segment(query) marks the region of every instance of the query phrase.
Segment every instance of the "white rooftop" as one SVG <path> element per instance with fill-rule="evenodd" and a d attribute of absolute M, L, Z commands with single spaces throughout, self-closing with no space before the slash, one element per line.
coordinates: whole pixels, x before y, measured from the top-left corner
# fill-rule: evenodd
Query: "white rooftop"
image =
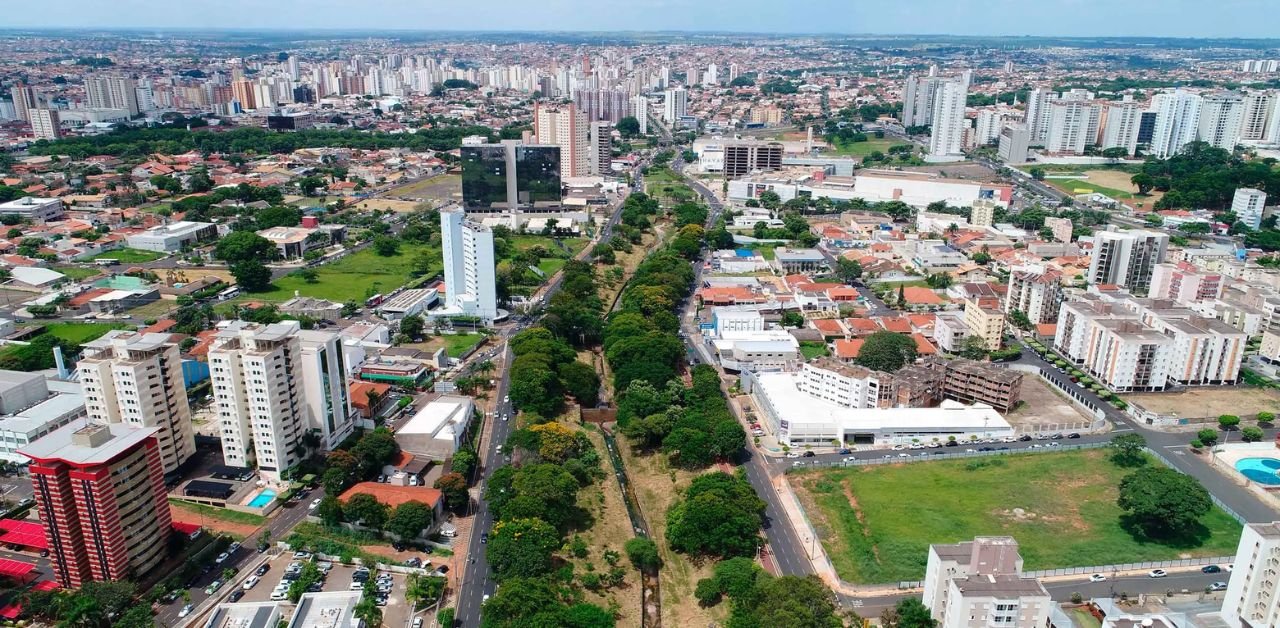
<path fill-rule="evenodd" d="M 158 428 L 136 428 L 122 423 L 106 424 L 87 424 L 81 421 L 73 422 L 20 449 L 19 453 L 34 459 L 52 459 L 61 460 L 71 464 L 102 464 L 121 454 L 158 431 Z M 76 443 L 74 438 L 78 431 L 99 428 L 109 430 L 111 439 L 97 446 L 88 446 Z"/>
<path fill-rule="evenodd" d="M 437 399 L 428 403 L 400 428 L 396 433 L 405 434 L 416 434 L 435 435 L 450 424 L 459 420 L 466 420 L 470 417 L 457 417 L 458 413 L 465 410 L 471 402 L 469 398 L 457 396 L 442 396 Z"/>
<path fill-rule="evenodd" d="M 10 269 L 12 278 L 29 285 L 37 286 L 49 284 L 65 278 L 64 274 L 46 268 L 17 266 Z"/>

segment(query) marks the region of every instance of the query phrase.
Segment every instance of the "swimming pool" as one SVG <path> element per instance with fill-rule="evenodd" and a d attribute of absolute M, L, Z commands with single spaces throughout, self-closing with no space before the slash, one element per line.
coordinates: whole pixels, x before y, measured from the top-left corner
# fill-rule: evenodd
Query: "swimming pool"
<path fill-rule="evenodd" d="M 1235 466 L 1238 471 L 1248 479 L 1263 485 L 1273 486 L 1280 485 L 1280 476 L 1276 475 L 1280 472 L 1280 460 L 1267 457 L 1251 457 L 1242 459 L 1236 462 Z"/>
<path fill-rule="evenodd" d="M 276 496 L 276 491 L 269 488 L 265 488 L 256 495 L 247 505 L 256 508 L 262 508 L 268 505 Z"/>

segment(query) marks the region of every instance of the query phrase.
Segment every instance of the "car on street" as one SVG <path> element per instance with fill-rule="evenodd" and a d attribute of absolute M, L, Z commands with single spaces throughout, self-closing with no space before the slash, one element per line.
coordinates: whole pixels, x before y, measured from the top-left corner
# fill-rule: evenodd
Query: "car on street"
<path fill-rule="evenodd" d="M 309 510 L 313 510 L 317 508 L 320 504 L 322 500 L 319 497 L 311 502 L 309 506 Z"/>
<path fill-rule="evenodd" d="M 1201 568 L 1202 573 L 1207 573 L 1205 574 L 1214 573 L 1219 573 L 1223 570 L 1220 566 L 1216 565 L 1207 565 Z"/>
<path fill-rule="evenodd" d="M 239 601 L 246 593 L 242 590 L 235 590 L 229 597 L 229 602 L 233 603 Z"/>
<path fill-rule="evenodd" d="M 1225 591 L 1227 588 L 1227 582 L 1218 581 L 1212 583 L 1209 587 L 1209 591 Z"/>
<path fill-rule="evenodd" d="M 1102 582 L 1107 580 L 1106 576 L 1099 574 L 1093 574 L 1089 576 L 1089 582 L 1095 583 Z"/>
<path fill-rule="evenodd" d="M 1153 569 L 1148 572 L 1148 577 L 1153 578 L 1163 578 L 1167 576 L 1167 572 L 1162 569 Z"/>
<path fill-rule="evenodd" d="M 815 457 L 815 452 L 811 451 L 806 451 L 803 453 L 803 457 Z"/>
<path fill-rule="evenodd" d="M 786 455 L 787 458 L 799 458 L 800 456 L 798 453 L 794 452 L 788 452 Z"/>
<path fill-rule="evenodd" d="M 229 557 L 229 553 L 225 552 L 219 554 L 215 559 L 215 564 L 221 564 L 226 561 Z"/>
<path fill-rule="evenodd" d="M 247 578 L 242 587 L 245 591 L 251 589 L 260 581 L 260 576 L 254 575 Z"/>
<path fill-rule="evenodd" d="M 179 611 L 178 616 L 180 618 L 184 618 L 191 614 L 194 609 L 194 605 L 189 603 L 188 603 Z"/>
<path fill-rule="evenodd" d="M 851 449 L 846 448 L 842 448 L 837 452 L 841 455 L 847 455 L 852 453 Z"/>
<path fill-rule="evenodd" d="M 481 534 L 481 543 L 483 544 L 487 544 L 488 537 L 488 533 L 486 532 Z"/>
<path fill-rule="evenodd" d="M 1081 434 L 1077 433 L 1072 433 L 1067 436 L 1068 439 L 1077 439 L 1081 438 Z"/>
<path fill-rule="evenodd" d="M 270 567 L 270 563 L 264 563 L 255 570 L 254 575 L 259 576 L 259 577 L 263 575 L 269 571 Z"/>

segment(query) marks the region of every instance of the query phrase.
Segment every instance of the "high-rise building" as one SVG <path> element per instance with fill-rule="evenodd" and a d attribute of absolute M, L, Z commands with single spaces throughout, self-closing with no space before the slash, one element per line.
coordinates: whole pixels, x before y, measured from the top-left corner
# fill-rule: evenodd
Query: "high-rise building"
<path fill-rule="evenodd" d="M 172 522 L 163 479 L 164 472 L 155 428 L 142 428 L 117 424 L 75 422 L 65 426 L 18 450 L 32 461 L 28 468 L 41 521 L 44 527 L 55 579 L 63 588 L 77 588 L 90 581 L 124 581 L 142 577 L 161 564 L 166 555 Z"/>
<path fill-rule="evenodd" d="M 300 330 L 298 334 L 301 346 L 300 357 L 304 398 L 308 409 L 308 428 L 320 438 L 321 447 L 328 451 L 335 449 L 353 433 L 357 416 L 351 400 L 347 383 L 348 367 L 343 351 L 342 338 L 338 333 L 315 330 Z"/>
<path fill-rule="evenodd" d="M 1264 141 L 1270 143 L 1280 143 L 1280 94 L 1272 99 L 1276 102 L 1271 108 L 1270 116 L 1266 126 Z"/>
<path fill-rule="evenodd" d="M 904 88 L 902 123 L 904 127 L 925 126 L 932 124 L 935 108 L 935 103 L 939 89 L 946 80 L 931 74 L 926 77 L 908 76 Z"/>
<path fill-rule="evenodd" d="M 678 122 L 680 118 L 687 114 L 687 91 L 683 88 L 676 88 L 665 91 L 664 113 L 664 120 L 669 125 L 673 125 Z"/>
<path fill-rule="evenodd" d="M 724 161 L 723 173 L 726 178 L 734 178 L 746 175 L 754 171 L 772 171 L 781 169 L 784 149 L 782 143 L 753 140 L 731 140 L 723 143 Z"/>
<path fill-rule="evenodd" d="M 1159 158 L 1166 158 L 1178 153 L 1185 145 L 1197 139 L 1201 114 L 1202 100 L 1200 95 L 1182 90 L 1178 90 L 1172 93 L 1157 94 L 1153 99 L 1153 108 L 1156 112 L 1155 125 L 1151 142 L 1151 154 Z"/>
<path fill-rule="evenodd" d="M 572 104 L 550 106 L 539 103 L 535 108 L 534 123 L 534 135 L 538 144 L 560 146 L 560 161 L 561 177 L 565 179 L 586 176 L 590 173 L 590 160 L 588 140 L 589 126 L 586 117 Z"/>
<path fill-rule="evenodd" d="M 40 105 L 38 96 L 34 88 L 18 83 L 11 90 L 16 114 L 17 118 L 29 122 L 31 119 L 31 111 L 39 107 Z"/>
<path fill-rule="evenodd" d="M 1030 144 L 1034 146 L 1043 146 L 1048 138 L 1050 122 L 1050 103 L 1058 99 L 1058 94 L 1043 88 L 1037 88 L 1029 91 L 1026 107 L 1025 122 L 1030 132 Z"/>
<path fill-rule="evenodd" d="M 1158 117 L 1158 111 L 1149 109 L 1141 112 L 1138 130 L 1137 142 L 1139 146 L 1150 147 L 1153 141 L 1156 124 Z"/>
<path fill-rule="evenodd" d="M 1071 218 L 1047 217 L 1044 224 L 1052 231 L 1054 240 L 1065 243 L 1071 242 L 1074 228 Z"/>
<path fill-rule="evenodd" d="M 1232 204 L 1231 211 L 1236 214 L 1238 220 L 1255 230 L 1260 228 L 1263 216 L 1267 194 L 1260 190 L 1252 188 L 1240 188 L 1235 191 Z"/>
<path fill-rule="evenodd" d="M 639 123 L 640 135 L 648 135 L 648 115 L 649 101 L 647 97 L 643 95 L 636 95 L 630 99 L 630 115 L 636 118 Z"/>
<path fill-rule="evenodd" d="M 1142 114 L 1142 108 L 1137 102 L 1126 101 L 1109 105 L 1106 110 L 1106 119 L 1100 147 L 1104 150 L 1110 148 L 1124 148 L 1129 156 L 1135 154 L 1138 143 L 1140 126 Z"/>
<path fill-rule="evenodd" d="M 1149 296 L 1153 299 L 1169 299 L 1181 304 L 1187 304 L 1199 301 L 1218 299 L 1221 295 L 1225 284 L 1223 274 L 1203 270 L 1186 261 L 1175 263 L 1167 263 L 1157 264 L 1154 270 Z"/>
<path fill-rule="evenodd" d="M 493 233 L 488 227 L 465 220 L 465 212 L 459 208 L 446 208 L 441 211 L 442 246 L 446 300 L 446 309 L 455 310 L 464 315 L 480 317 L 488 324 L 497 316 L 495 265 L 493 245 Z"/>
<path fill-rule="evenodd" d="M 1241 119 L 1240 141 L 1263 141 L 1267 136 L 1267 126 L 1277 102 L 1276 93 L 1269 91 L 1250 91 L 1244 95 Z"/>
<path fill-rule="evenodd" d="M 930 156 L 937 158 L 949 158 L 963 155 L 963 141 L 966 124 L 965 111 L 967 95 L 966 83 L 959 79 L 950 79 L 942 83 L 935 98 L 934 111 L 931 123 Z"/>
<path fill-rule="evenodd" d="M 712 87 L 717 86 L 719 82 L 718 78 L 718 66 L 714 63 L 710 63 L 702 79 L 703 86 L 708 87 Z"/>
<path fill-rule="evenodd" d="M 1047 625 L 1054 604 L 1046 589 L 1034 578 L 1024 577 L 1017 542 L 1011 537 L 977 537 L 973 541 L 947 545 L 937 544 L 930 546 L 924 583 L 924 603 L 929 609 L 939 628 L 975 628 L 993 626 L 1016 628 L 1039 628 Z"/>
<path fill-rule="evenodd" d="M 120 109 L 128 111 L 130 116 L 137 116 L 141 110 L 137 95 L 137 82 L 130 77 L 90 77 L 85 80 L 85 88 L 88 107 L 97 108 L 109 108 Z"/>
<path fill-rule="evenodd" d="M 1214 147 L 1230 151 L 1234 150 L 1239 140 L 1244 106 L 1242 97 L 1235 92 L 1223 91 L 1202 96 L 1198 130 L 1198 139 L 1207 143 Z"/>
<path fill-rule="evenodd" d="M 84 346 L 84 352 L 78 366 L 80 380 L 84 391 L 87 416 L 93 421 L 110 423 L 123 423 L 142 428 L 155 428 L 164 475 L 173 473 L 195 453 L 195 447 L 191 413 L 186 394 L 178 346 L 168 334 L 114 330 Z"/>
<path fill-rule="evenodd" d="M 1226 624 L 1233 628 L 1257 628 L 1280 625 L 1280 591 L 1275 575 L 1280 565 L 1280 522 L 1266 523 L 1250 523 L 1245 525 L 1238 546 L 1234 565 L 1224 597 L 1221 615 Z"/>
<path fill-rule="evenodd" d="M 1049 269 L 1042 265 L 1026 265 L 1013 268 L 1009 280 L 1009 286 L 1004 305 L 1007 314 L 1017 310 L 1026 315 L 1032 324 L 1054 323 L 1058 317 L 1060 306 L 1063 300 L 1063 291 L 1061 283 L 1062 274 L 1059 270 Z"/>
<path fill-rule="evenodd" d="M 1090 284 L 1107 284 L 1120 286 L 1136 293 L 1145 294 L 1150 284 L 1154 265 L 1164 262 L 1169 240 L 1168 234 L 1144 230 L 1123 231 L 1099 231 L 1094 233 L 1094 244 L 1087 279 Z"/>
<path fill-rule="evenodd" d="M 1073 100 L 1060 100 L 1050 104 L 1050 119 L 1049 132 L 1045 145 L 1046 152 L 1053 154 L 1084 154 L 1086 146 L 1096 145 L 1101 108 L 1098 104 L 1092 102 Z"/>
<path fill-rule="evenodd" d="M 613 127 L 608 121 L 596 121 L 590 123 L 589 141 L 590 173 L 594 175 L 611 175 L 612 151 L 611 136 Z"/>
<path fill-rule="evenodd" d="M 998 156 L 1004 163 L 1025 163 L 1028 156 L 1030 141 L 1030 132 L 1026 124 L 1010 124 L 1001 129 L 998 147 Z"/>
<path fill-rule="evenodd" d="M 629 114 L 630 105 L 627 92 L 622 90 L 608 89 L 578 89 L 573 92 L 574 104 L 582 115 L 590 122 L 603 120 L 615 124 Z"/>
<path fill-rule="evenodd" d="M 468 212 L 483 213 L 513 211 L 558 211 L 562 200 L 561 150 L 560 146 L 526 145 L 517 140 L 507 140 L 500 143 L 461 146 L 463 204 Z"/>
<path fill-rule="evenodd" d="M 60 127 L 60 117 L 57 110 L 45 108 L 36 108 L 28 111 L 33 136 L 37 139 L 52 140 L 59 139 L 62 135 Z"/>
<path fill-rule="evenodd" d="M 985 146 L 997 141 L 1008 116 L 1007 112 L 988 109 L 984 109 L 978 112 L 976 119 L 974 133 L 974 143 L 978 146 Z"/>
<path fill-rule="evenodd" d="M 231 84 L 233 99 L 239 103 L 242 111 L 249 111 L 257 109 L 256 92 L 253 82 L 248 80 L 238 80 Z"/>

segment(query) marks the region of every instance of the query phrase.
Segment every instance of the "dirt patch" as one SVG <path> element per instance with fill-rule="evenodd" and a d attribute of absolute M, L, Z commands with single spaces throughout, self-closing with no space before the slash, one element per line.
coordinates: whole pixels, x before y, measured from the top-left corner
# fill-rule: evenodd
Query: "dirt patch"
<path fill-rule="evenodd" d="M 1020 431 L 1029 432 L 1037 431 L 1039 426 L 1049 430 L 1049 426 L 1067 425 L 1073 431 L 1085 431 L 1092 422 L 1092 418 L 1084 413 L 1064 395 L 1053 389 L 1038 376 L 1028 373 L 1023 379 L 1021 390 L 1021 405 L 1013 412 L 1009 413 L 1006 417 L 1010 424 Z"/>
<path fill-rule="evenodd" d="M 1199 388 L 1182 392 L 1127 395 L 1121 397 L 1126 403 L 1138 405 L 1151 412 L 1188 419 L 1214 418 L 1227 412 L 1246 418 L 1251 417 L 1262 411 L 1273 412 L 1280 410 L 1280 390 L 1243 387 L 1222 387 L 1218 388 Z"/>
<path fill-rule="evenodd" d="M 597 591 L 583 590 L 586 601 L 608 608 L 618 608 L 617 626 L 635 628 L 641 626 L 641 596 L 640 575 L 625 558 L 624 543 L 634 537 L 618 483 L 607 462 L 602 465 L 606 471 L 604 479 L 579 493 L 578 505 L 590 512 L 594 520 L 593 527 L 576 535 L 587 543 L 588 555 L 580 559 L 572 559 L 577 574 L 586 573 L 586 563 L 594 565 L 596 572 L 607 572 L 610 568 L 604 557 L 605 551 L 613 551 L 623 555 L 618 564 L 626 568 L 627 572 L 622 586 Z M 595 429 L 586 429 L 585 433 L 602 457 L 607 456 L 603 437 Z"/>
<path fill-rule="evenodd" d="M 170 504 L 172 521 L 201 526 L 214 532 L 231 534 L 239 538 L 247 538 L 255 534 L 259 527 L 251 524 L 235 523 L 208 517 L 203 517 L 199 514 L 187 511 L 176 505 Z"/>

